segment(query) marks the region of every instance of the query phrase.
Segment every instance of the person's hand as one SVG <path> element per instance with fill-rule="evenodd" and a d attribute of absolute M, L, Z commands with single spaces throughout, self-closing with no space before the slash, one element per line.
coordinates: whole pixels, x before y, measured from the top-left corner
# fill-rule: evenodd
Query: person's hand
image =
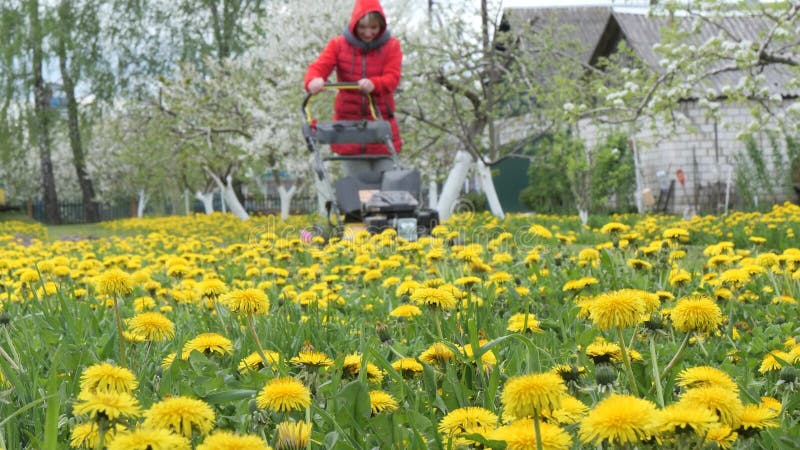
<path fill-rule="evenodd" d="M 364 93 L 371 93 L 374 89 L 374 85 L 369 79 L 365 78 L 358 80 L 358 86 L 360 90 Z"/>
<path fill-rule="evenodd" d="M 308 84 L 308 92 L 312 94 L 316 94 L 324 89 L 324 87 L 325 83 L 323 79 L 319 77 L 312 79 Z"/>

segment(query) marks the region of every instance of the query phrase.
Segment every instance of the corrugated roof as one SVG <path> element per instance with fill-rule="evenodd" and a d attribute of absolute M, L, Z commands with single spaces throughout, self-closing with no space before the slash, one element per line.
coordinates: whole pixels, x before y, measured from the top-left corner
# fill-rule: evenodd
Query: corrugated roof
<path fill-rule="evenodd" d="M 558 7 L 554 8 L 509 8 L 505 10 L 512 31 L 517 30 L 524 30 L 531 26 L 534 30 L 546 30 L 559 27 L 563 29 L 568 36 L 576 41 L 580 48 L 578 57 L 583 62 L 588 64 L 611 16 L 612 9 L 608 7 Z"/>
<path fill-rule="evenodd" d="M 609 7 L 559 7 L 555 8 L 506 8 L 506 15 L 512 30 L 524 29 L 528 26 L 541 29 L 558 26 L 566 27 L 569 37 L 574 39 L 580 46 L 580 61 L 591 64 L 597 56 L 605 56 L 612 50 L 608 44 L 614 45 L 621 37 L 653 70 L 663 71 L 659 64 L 660 57 L 653 49 L 655 44 L 661 41 L 661 29 L 668 25 L 669 18 L 617 11 Z M 734 16 L 723 19 L 719 24 L 736 39 L 755 41 L 771 26 L 771 22 L 764 18 L 743 16 Z M 757 69 L 766 77 L 768 87 L 771 92 L 787 97 L 800 97 L 800 88 L 791 86 L 791 81 L 797 77 L 792 69 L 776 64 Z M 697 93 L 709 88 L 719 92 L 726 86 L 737 86 L 743 74 L 740 70 L 717 74 L 698 83 Z M 720 29 L 704 23 L 698 33 L 687 35 L 687 44 L 699 46 L 720 33 Z M 686 17 L 676 17 L 680 25 L 689 30 L 693 19 Z"/>
<path fill-rule="evenodd" d="M 654 45 L 662 40 L 660 30 L 669 25 L 668 17 L 651 17 L 640 14 L 613 12 L 613 19 L 618 25 L 627 43 L 654 70 L 662 71 L 659 61 L 661 57 L 654 51 Z M 729 35 L 728 39 L 736 39 L 742 41 L 758 41 L 761 35 L 769 29 L 772 23 L 761 17 L 733 16 L 719 20 L 720 28 L 706 24 L 701 25 L 697 33 L 688 34 L 686 44 L 699 46 L 716 36 L 724 29 Z M 775 64 L 756 69 L 765 76 L 770 92 L 789 97 L 800 96 L 800 89 L 791 86 L 790 81 L 796 76 L 790 68 Z M 726 86 L 735 87 L 745 73 L 741 71 L 730 71 L 716 74 L 698 83 L 698 88 L 710 88 L 719 93 Z M 693 19 L 686 17 L 676 17 L 681 28 L 689 30 Z"/>

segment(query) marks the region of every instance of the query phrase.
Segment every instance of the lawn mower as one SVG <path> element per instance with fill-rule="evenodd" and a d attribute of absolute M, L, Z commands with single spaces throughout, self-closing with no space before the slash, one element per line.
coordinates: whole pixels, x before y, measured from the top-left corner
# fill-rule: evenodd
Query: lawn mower
<path fill-rule="evenodd" d="M 334 195 L 325 204 L 329 229 L 335 230 L 330 234 L 342 236 L 345 230 L 345 223 L 361 222 L 367 231 L 373 234 L 392 228 L 397 231 L 398 236 L 410 241 L 429 234 L 439 221 L 437 211 L 420 207 L 419 199 L 421 182 L 419 170 L 401 168 L 392 139 L 392 130 L 389 122 L 383 119 L 372 95 L 366 94 L 372 120 L 316 121 L 310 113 L 310 101 L 314 95 L 307 94 L 302 104 L 303 134 L 309 150 L 313 155 L 312 162 L 314 171 L 322 186 Z M 319 146 L 323 144 L 364 144 L 385 142 L 394 168 L 381 172 L 367 171 L 344 177 L 332 183 L 325 165 L 326 161 L 357 160 L 370 160 L 388 157 L 384 155 L 341 155 L 322 157 Z M 327 83 L 324 90 L 358 89 L 357 83 Z"/>

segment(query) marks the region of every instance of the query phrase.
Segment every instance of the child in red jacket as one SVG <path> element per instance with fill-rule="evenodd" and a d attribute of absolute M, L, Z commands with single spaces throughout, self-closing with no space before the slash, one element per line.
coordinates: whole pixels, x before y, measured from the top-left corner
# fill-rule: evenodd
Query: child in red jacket
<path fill-rule="evenodd" d="M 401 149 L 402 143 L 394 115 L 395 107 L 393 93 L 398 86 L 401 75 L 402 52 L 399 41 L 390 35 L 383 10 L 378 0 L 356 0 L 349 24 L 342 34 L 330 40 L 319 56 L 309 67 L 305 76 L 304 85 L 308 92 L 315 94 L 324 88 L 325 81 L 335 68 L 338 82 L 357 82 L 359 90 L 339 90 L 334 105 L 334 120 L 372 120 L 365 93 L 370 93 L 374 98 L 383 119 L 390 122 L 393 135 L 393 145 L 398 153 Z M 332 144 L 332 150 L 339 155 L 390 155 L 385 143 L 369 144 Z M 343 168 L 346 176 L 368 170 L 382 171 L 393 168 L 392 160 L 388 158 L 346 161 Z"/>

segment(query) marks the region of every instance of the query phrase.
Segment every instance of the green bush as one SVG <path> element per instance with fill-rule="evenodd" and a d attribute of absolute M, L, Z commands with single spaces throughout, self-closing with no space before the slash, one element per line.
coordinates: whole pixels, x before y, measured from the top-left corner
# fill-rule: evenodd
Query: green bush
<path fill-rule="evenodd" d="M 574 196 L 570 188 L 569 180 L 565 175 L 567 171 L 567 163 L 566 152 L 562 151 L 563 147 L 575 145 L 575 141 L 569 134 L 562 132 L 543 139 L 528 151 L 535 156 L 528 171 L 530 183 L 520 194 L 520 200 L 523 205 L 536 212 L 552 214 L 559 213 L 574 213 L 576 208 Z"/>

